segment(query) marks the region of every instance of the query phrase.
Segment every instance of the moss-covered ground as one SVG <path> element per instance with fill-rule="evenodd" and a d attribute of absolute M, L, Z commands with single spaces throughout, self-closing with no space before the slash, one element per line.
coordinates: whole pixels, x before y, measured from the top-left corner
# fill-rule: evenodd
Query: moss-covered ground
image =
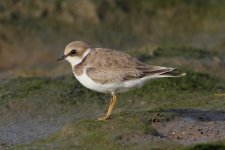
<path fill-rule="evenodd" d="M 54 78 L 49 78 L 45 77 L 39 78 L 19 78 L 11 80 L 2 80 L 0 86 L 1 99 L 0 101 L 1 129 L 10 130 L 5 126 L 12 126 L 13 135 L 7 134 L 9 140 L 11 136 L 15 136 L 13 142 L 7 141 L 6 137 L 0 137 L 2 142 L 2 147 L 7 147 L 10 149 L 150 149 L 176 149 L 180 148 L 191 149 L 201 149 L 213 147 L 224 148 L 223 141 L 210 144 L 192 146 L 188 148 L 182 144 L 173 140 L 169 139 L 160 133 L 154 123 L 162 123 L 166 124 L 171 121 L 182 118 L 182 112 L 193 113 L 193 118 L 197 114 L 193 112 L 199 111 L 206 116 L 209 111 L 216 114 L 217 111 L 223 111 L 225 108 L 224 94 L 225 90 L 225 85 L 223 80 L 211 76 L 207 74 L 194 72 L 186 70 L 188 76 L 181 78 L 168 78 L 155 80 L 151 81 L 142 88 L 118 95 L 118 102 L 111 119 L 106 121 L 96 121 L 96 118 L 104 114 L 109 101 L 110 95 L 101 94 L 89 90 L 83 87 L 76 81 L 72 75 Z M 34 131 L 37 126 L 42 124 L 47 124 L 41 131 Z M 216 119 L 210 119 L 205 122 L 219 121 Z M 15 130 L 15 125 L 22 131 Z M 21 122 L 27 123 L 27 126 L 22 125 Z M 31 137 L 28 139 L 23 136 Z"/>
<path fill-rule="evenodd" d="M 225 149 L 225 55 L 224 47 L 225 1 L 219 0 L 135 0 L 96 0 L 68 1 L 58 0 L 37 0 L 29 1 L 25 0 L 15 1 L 1 0 L 0 5 L 0 149 L 13 149 L 17 150 L 32 149 L 121 149 L 179 149 L 192 150 Z M 182 72 L 187 72 L 187 76 L 180 78 L 168 78 L 152 80 L 143 87 L 126 93 L 118 94 L 118 100 L 111 119 L 106 121 L 96 121 L 97 118 L 105 114 L 109 103 L 110 95 L 98 93 L 84 88 L 73 76 L 69 64 L 65 62 L 56 63 L 55 58 L 61 55 L 66 44 L 74 40 L 83 40 L 94 47 L 104 47 L 118 49 L 138 58 L 148 64 L 179 68 Z"/>

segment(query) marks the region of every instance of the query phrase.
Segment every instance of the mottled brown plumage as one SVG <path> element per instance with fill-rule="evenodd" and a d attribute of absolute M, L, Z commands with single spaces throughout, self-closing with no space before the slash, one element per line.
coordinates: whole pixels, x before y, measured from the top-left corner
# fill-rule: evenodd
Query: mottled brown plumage
<path fill-rule="evenodd" d="M 174 69 L 157 66 L 147 65 L 139 61 L 135 58 L 134 58 L 129 55 L 122 52 L 110 49 L 100 48 L 94 48 L 96 49 L 92 49 L 90 53 L 83 60 L 83 61 L 74 68 L 74 73 L 77 75 L 81 75 L 83 72 L 85 66 L 86 68 L 86 72 L 89 77 L 94 81 L 102 84 L 113 83 L 130 80 L 141 78 L 152 75 L 158 74 L 162 74 L 168 72 L 173 71 Z"/>

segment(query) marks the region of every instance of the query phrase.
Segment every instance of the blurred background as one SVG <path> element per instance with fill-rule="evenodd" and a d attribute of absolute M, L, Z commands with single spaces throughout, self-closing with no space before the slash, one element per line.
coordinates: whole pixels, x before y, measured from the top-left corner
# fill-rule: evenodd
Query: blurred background
<path fill-rule="evenodd" d="M 221 57 L 225 54 L 225 0 L 137 0 L 60 0 L 0 0 L 0 78 L 12 78 L 20 76 L 58 76 L 71 73 L 71 68 L 67 62 L 59 63 L 55 61 L 56 57 L 61 56 L 66 45 L 70 42 L 76 40 L 82 40 L 94 47 L 103 47 L 119 49 L 139 58 L 148 63 L 157 63 L 157 65 L 163 65 L 181 67 L 201 72 L 207 72 L 224 79 L 225 73 L 224 68 L 224 58 Z M 151 60 L 151 58 L 157 54 L 161 54 L 161 49 L 165 57 Z M 174 59 L 167 59 L 169 55 Z"/>
<path fill-rule="evenodd" d="M 19 149 L 122 149 L 178 149 L 185 145 L 222 140 L 221 143 L 213 143 L 221 149 L 225 149 L 225 103 L 224 99 L 225 93 L 225 0 L 0 0 L 0 149 L 12 146 Z M 83 40 L 93 47 L 103 47 L 121 50 L 135 57 L 148 64 L 159 65 L 169 67 L 177 67 L 188 74 L 183 78 L 167 78 L 153 81 L 140 89 L 118 95 L 118 101 L 111 120 L 107 122 L 96 122 L 95 118 L 102 116 L 106 111 L 110 96 L 95 92 L 83 87 L 73 76 L 70 64 L 65 61 L 56 62 L 56 58 L 62 55 L 67 44 L 75 40 Z M 209 149 L 215 149 L 215 146 L 208 145 Z M 198 146 L 193 150 L 199 150 Z"/>

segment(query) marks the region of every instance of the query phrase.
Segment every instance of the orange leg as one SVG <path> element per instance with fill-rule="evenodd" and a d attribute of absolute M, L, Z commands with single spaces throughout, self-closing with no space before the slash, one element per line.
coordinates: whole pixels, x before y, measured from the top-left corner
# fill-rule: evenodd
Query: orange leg
<path fill-rule="evenodd" d="M 109 119 L 110 116 L 112 112 L 114 106 L 116 102 L 116 94 L 115 96 L 114 92 L 112 92 L 111 100 L 110 103 L 107 113 L 105 117 L 98 118 L 98 120 L 105 120 Z"/>

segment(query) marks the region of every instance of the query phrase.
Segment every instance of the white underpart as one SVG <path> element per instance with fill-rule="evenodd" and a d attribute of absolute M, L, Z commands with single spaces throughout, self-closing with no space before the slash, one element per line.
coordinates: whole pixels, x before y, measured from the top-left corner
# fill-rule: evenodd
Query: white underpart
<path fill-rule="evenodd" d="M 143 78 L 137 79 L 126 81 L 115 83 L 104 84 L 100 84 L 95 82 L 89 77 L 88 77 L 86 73 L 86 69 L 84 67 L 84 72 L 83 74 L 78 76 L 74 74 L 77 79 L 81 84 L 90 89 L 96 91 L 104 93 L 110 93 L 112 92 L 119 93 L 128 91 L 134 88 L 138 88 L 143 86 L 145 82 L 151 79 L 159 77 L 158 75 L 152 76 L 148 76 Z"/>
<path fill-rule="evenodd" d="M 79 75 L 77 75 L 73 72 L 77 80 L 84 86 L 92 90 L 104 93 L 108 93 L 117 92 L 115 93 L 125 92 L 130 90 L 134 88 L 138 88 L 143 86 L 146 81 L 156 78 L 167 77 L 156 74 L 156 75 L 147 76 L 142 78 L 132 80 L 124 81 L 119 82 L 115 83 L 102 84 L 94 82 L 86 73 L 86 67 L 84 67 L 83 74 Z M 91 50 L 92 49 L 87 49 L 85 53 L 83 54 L 82 58 L 76 57 L 71 57 L 69 56 L 65 59 L 71 63 L 73 69 L 77 64 L 81 63 L 84 57 L 88 55 Z"/>

